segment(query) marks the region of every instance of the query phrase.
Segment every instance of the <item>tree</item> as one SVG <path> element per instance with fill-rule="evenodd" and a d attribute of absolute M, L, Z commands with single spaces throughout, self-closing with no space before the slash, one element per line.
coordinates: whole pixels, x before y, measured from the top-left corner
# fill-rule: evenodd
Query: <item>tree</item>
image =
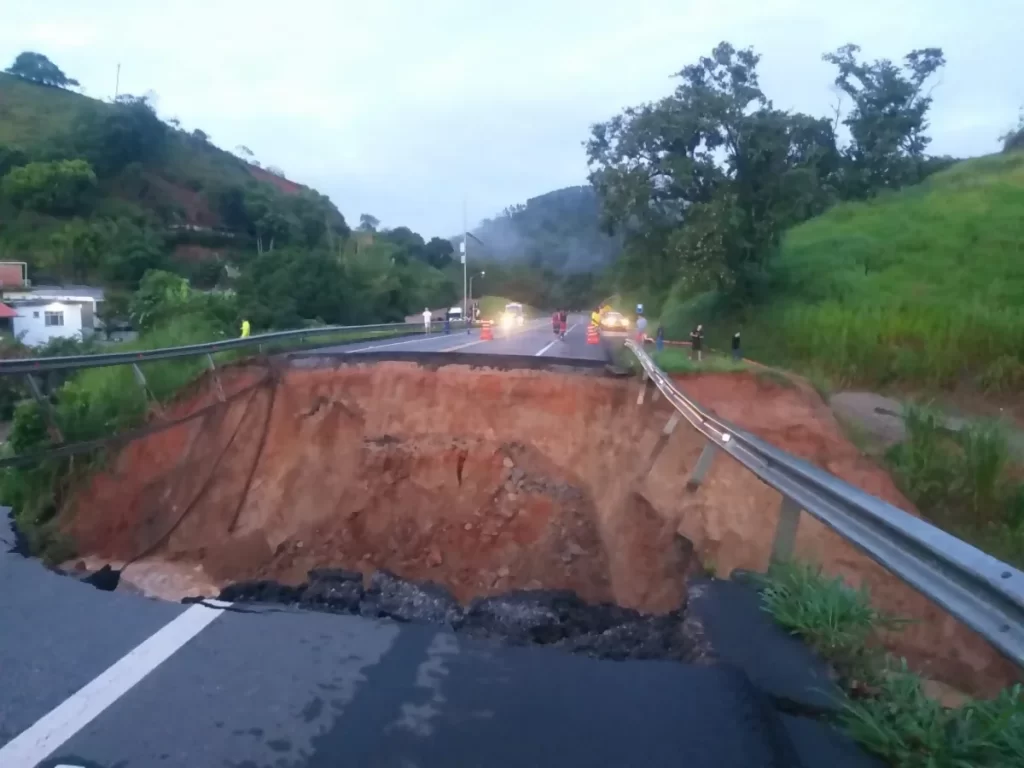
<path fill-rule="evenodd" d="M 926 116 L 932 102 L 931 89 L 924 90 L 929 79 L 946 64 L 941 48 L 927 48 L 912 51 L 904 57 L 902 68 L 886 58 L 869 63 L 858 61 L 859 45 L 848 44 L 822 57 L 840 70 L 834 82 L 853 102 L 853 107 L 843 122 L 850 130 L 851 142 L 844 152 L 847 160 L 845 190 L 848 197 L 866 197 L 886 188 L 893 189 L 920 181 L 925 154 L 930 139 L 925 133 L 928 126 Z"/>
<path fill-rule="evenodd" d="M 84 208 L 97 184 L 97 178 L 88 162 L 79 159 L 50 162 L 36 162 L 15 168 L 6 174 L 0 184 L 3 195 L 18 207 L 56 215 L 75 214 Z"/>
<path fill-rule="evenodd" d="M 0 179 L 14 168 L 27 164 L 29 159 L 25 152 L 15 147 L 0 145 Z"/>
<path fill-rule="evenodd" d="M 209 143 L 209 136 L 206 132 L 202 130 L 197 128 L 192 131 L 191 136 L 194 140 L 204 144 Z"/>
<path fill-rule="evenodd" d="M 187 280 L 169 272 L 154 269 L 146 271 L 129 303 L 129 316 L 136 329 L 143 332 L 165 322 L 171 317 L 182 312 L 188 305 L 192 297 L 192 292 Z"/>
<path fill-rule="evenodd" d="M 237 282 L 238 301 L 242 316 L 247 318 L 256 329 L 283 329 L 299 327 L 306 321 L 337 323 L 364 322 L 368 319 L 358 313 L 358 287 L 348 281 L 338 260 L 326 252 L 286 248 L 272 253 L 267 252 L 258 256 L 244 268 Z"/>
<path fill-rule="evenodd" d="M 448 266 L 453 260 L 454 248 L 450 240 L 438 237 L 433 237 L 425 246 L 426 261 L 433 267 L 440 270 Z"/>
<path fill-rule="evenodd" d="M 266 171 L 271 174 L 280 178 L 285 178 L 285 172 L 277 166 L 267 165 L 265 168 Z"/>
<path fill-rule="evenodd" d="M 1005 134 L 999 138 L 1003 143 L 1003 152 L 1009 152 L 1024 149 L 1024 109 L 1022 109 L 1018 119 L 1018 123 L 1016 128 L 1010 130 Z M 2 157 L 2 152 L 0 152 L 0 157 Z"/>
<path fill-rule="evenodd" d="M 359 230 L 365 232 L 375 232 L 377 229 L 380 223 L 379 219 L 367 213 L 360 214 Z"/>
<path fill-rule="evenodd" d="M 6 71 L 7 73 L 38 84 L 60 88 L 75 87 L 80 86 L 78 81 L 67 77 L 63 71 L 44 55 L 39 53 L 26 51 L 19 54 L 12 65 Z"/>
<path fill-rule="evenodd" d="M 126 94 L 119 97 L 111 108 L 103 110 L 87 110 L 77 123 L 73 141 L 76 151 L 89 160 L 98 175 L 104 178 L 112 176 L 134 161 L 145 164 L 151 163 L 159 157 L 167 145 L 169 127 L 160 120 L 147 96 L 138 97 Z"/>
<path fill-rule="evenodd" d="M 604 124 L 595 125 L 586 147 L 592 171 L 590 178 L 602 198 L 604 223 L 609 231 L 622 234 L 626 245 L 620 264 L 628 288 L 648 287 L 662 298 L 677 279 L 689 281 L 692 290 L 713 289 L 741 296 L 750 296 L 784 228 L 820 210 L 829 202 L 831 178 L 838 163 L 832 129 L 828 121 L 774 109 L 760 88 L 757 71 L 759 56 L 750 49 L 738 50 L 724 41 L 697 63 L 683 68 L 677 75 L 681 81 L 673 95 L 658 102 L 628 109 Z"/>
<path fill-rule="evenodd" d="M 87 282 L 98 266 L 105 250 L 106 240 L 101 226 L 76 217 L 65 224 L 51 236 L 51 240 L 59 267 L 53 271 L 62 276 L 71 276 L 79 282 Z"/>
<path fill-rule="evenodd" d="M 109 340 L 111 331 L 130 322 L 131 314 L 131 295 L 123 291 L 117 290 L 106 291 L 104 300 L 97 306 L 97 316 L 103 324 L 103 329 L 106 339 Z"/>

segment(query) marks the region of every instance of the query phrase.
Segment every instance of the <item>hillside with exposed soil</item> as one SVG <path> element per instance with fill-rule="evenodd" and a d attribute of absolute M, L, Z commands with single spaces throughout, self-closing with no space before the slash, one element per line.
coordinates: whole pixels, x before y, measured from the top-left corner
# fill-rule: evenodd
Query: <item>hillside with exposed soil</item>
<path fill-rule="evenodd" d="M 650 463 L 670 409 L 661 399 L 637 405 L 636 381 L 591 373 L 420 365 L 406 362 L 346 363 L 326 360 L 303 368 L 237 367 L 221 377 L 229 399 L 221 405 L 208 379 L 179 401 L 168 416 L 199 415 L 192 420 L 131 443 L 80 493 L 62 523 L 89 562 L 133 562 L 123 577 L 170 597 L 214 593 L 231 582 L 266 578 L 299 585 L 313 568 L 342 567 L 369 574 L 384 568 L 408 579 L 443 584 L 461 601 L 517 589 L 568 589 L 591 601 L 609 601 L 655 614 L 680 608 L 689 576 L 711 566 L 722 576 L 737 568 L 765 569 L 781 497 L 727 457 L 720 457 L 696 491 L 686 485 L 704 440 L 687 428 L 678 429 Z M 1012 678 L 1009 665 L 977 636 L 806 515 L 799 527 L 796 553 L 869 588 L 879 608 L 920 620 L 890 643 L 914 665 L 965 690 L 992 690 Z M 681 386 L 728 419 L 904 508 L 911 509 L 884 471 L 859 455 L 814 394 L 745 375 L 686 377 Z"/>

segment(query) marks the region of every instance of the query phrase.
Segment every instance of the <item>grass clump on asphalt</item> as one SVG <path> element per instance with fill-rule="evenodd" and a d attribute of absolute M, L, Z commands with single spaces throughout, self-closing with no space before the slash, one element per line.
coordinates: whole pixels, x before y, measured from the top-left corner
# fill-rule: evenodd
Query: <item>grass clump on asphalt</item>
<path fill-rule="evenodd" d="M 971 423 L 958 430 L 948 429 L 943 415 L 926 407 L 910 404 L 904 414 L 907 439 L 887 450 L 886 459 L 899 486 L 927 518 L 943 528 L 1017 567 L 1024 567 L 1024 484 L 1021 467 L 1014 462 L 1005 430 L 996 422 Z"/>
<path fill-rule="evenodd" d="M 990 701 L 970 701 L 958 708 L 947 708 L 926 695 L 921 678 L 883 650 L 877 636 L 878 630 L 899 628 L 904 622 L 874 609 L 866 589 L 854 590 L 837 577 L 829 577 L 818 568 L 805 563 L 789 562 L 775 564 L 764 579 L 763 606 L 783 628 L 802 638 L 833 665 L 848 696 L 839 719 L 848 732 L 863 747 L 896 768 L 1006 768 L 1024 764 L 1024 689 L 1017 684 Z"/>

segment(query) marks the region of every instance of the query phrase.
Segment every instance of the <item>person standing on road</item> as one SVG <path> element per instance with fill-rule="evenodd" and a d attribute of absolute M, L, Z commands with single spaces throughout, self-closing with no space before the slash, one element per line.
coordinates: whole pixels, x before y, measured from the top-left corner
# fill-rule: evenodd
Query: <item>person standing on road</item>
<path fill-rule="evenodd" d="M 245 338 L 249 337 L 251 328 L 248 319 L 243 319 L 241 326 L 241 338 Z"/>
<path fill-rule="evenodd" d="M 559 334 L 560 338 L 564 340 L 565 336 L 567 332 L 567 311 L 563 309 L 558 313 L 559 319 Z"/>
<path fill-rule="evenodd" d="M 742 359 L 741 351 L 741 335 L 739 330 L 734 335 L 732 339 L 731 350 L 732 348 L 732 359 L 738 361 Z"/>
<path fill-rule="evenodd" d="M 694 330 L 690 333 L 691 347 L 691 357 L 701 362 L 702 356 L 702 352 L 703 334 L 702 325 L 698 324 Z"/>
<path fill-rule="evenodd" d="M 637 343 L 643 346 L 646 336 L 647 319 L 641 314 L 636 321 Z"/>
<path fill-rule="evenodd" d="M 552 329 L 554 334 L 558 335 L 560 328 L 560 312 L 556 310 L 552 316 Z"/>
<path fill-rule="evenodd" d="M 432 314 L 428 307 L 425 308 L 422 314 L 424 322 L 425 329 L 425 333 L 430 333 L 430 326 Z"/>

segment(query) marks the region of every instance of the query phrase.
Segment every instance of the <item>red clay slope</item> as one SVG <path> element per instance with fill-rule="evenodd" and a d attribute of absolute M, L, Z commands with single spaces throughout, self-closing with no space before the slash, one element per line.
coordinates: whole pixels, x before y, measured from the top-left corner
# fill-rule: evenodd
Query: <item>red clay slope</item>
<path fill-rule="evenodd" d="M 701 452 L 703 440 L 689 428 L 678 428 L 652 467 L 649 458 L 670 411 L 662 399 L 636 406 L 637 381 L 542 371 L 501 371 L 452 365 L 433 370 L 410 363 L 389 362 L 287 370 L 206 417 L 132 443 L 83 491 L 65 521 L 83 554 L 123 561 L 152 550 L 151 557 L 200 566 L 214 583 L 264 576 L 299 582 L 309 568 L 328 565 L 392 569 L 403 577 L 444 582 L 461 600 L 518 587 L 542 586 L 572 588 L 589 600 L 610 600 L 651 612 L 677 607 L 689 569 L 712 560 L 721 576 L 738 567 L 762 570 L 767 563 L 781 496 L 730 459 L 721 455 L 697 492 L 686 490 L 687 473 Z M 1013 668 L 976 635 L 805 514 L 800 523 L 796 552 L 857 584 L 865 583 L 881 608 L 921 620 L 888 644 L 920 670 L 969 692 L 991 692 L 1013 678 Z M 712 375 L 683 380 L 683 387 L 722 416 L 908 510 L 886 473 L 859 456 L 815 395 L 741 375 Z M 221 374 L 229 393 L 261 379 L 262 370 L 241 368 Z M 174 408 L 180 415 L 216 401 L 206 382 Z"/>

